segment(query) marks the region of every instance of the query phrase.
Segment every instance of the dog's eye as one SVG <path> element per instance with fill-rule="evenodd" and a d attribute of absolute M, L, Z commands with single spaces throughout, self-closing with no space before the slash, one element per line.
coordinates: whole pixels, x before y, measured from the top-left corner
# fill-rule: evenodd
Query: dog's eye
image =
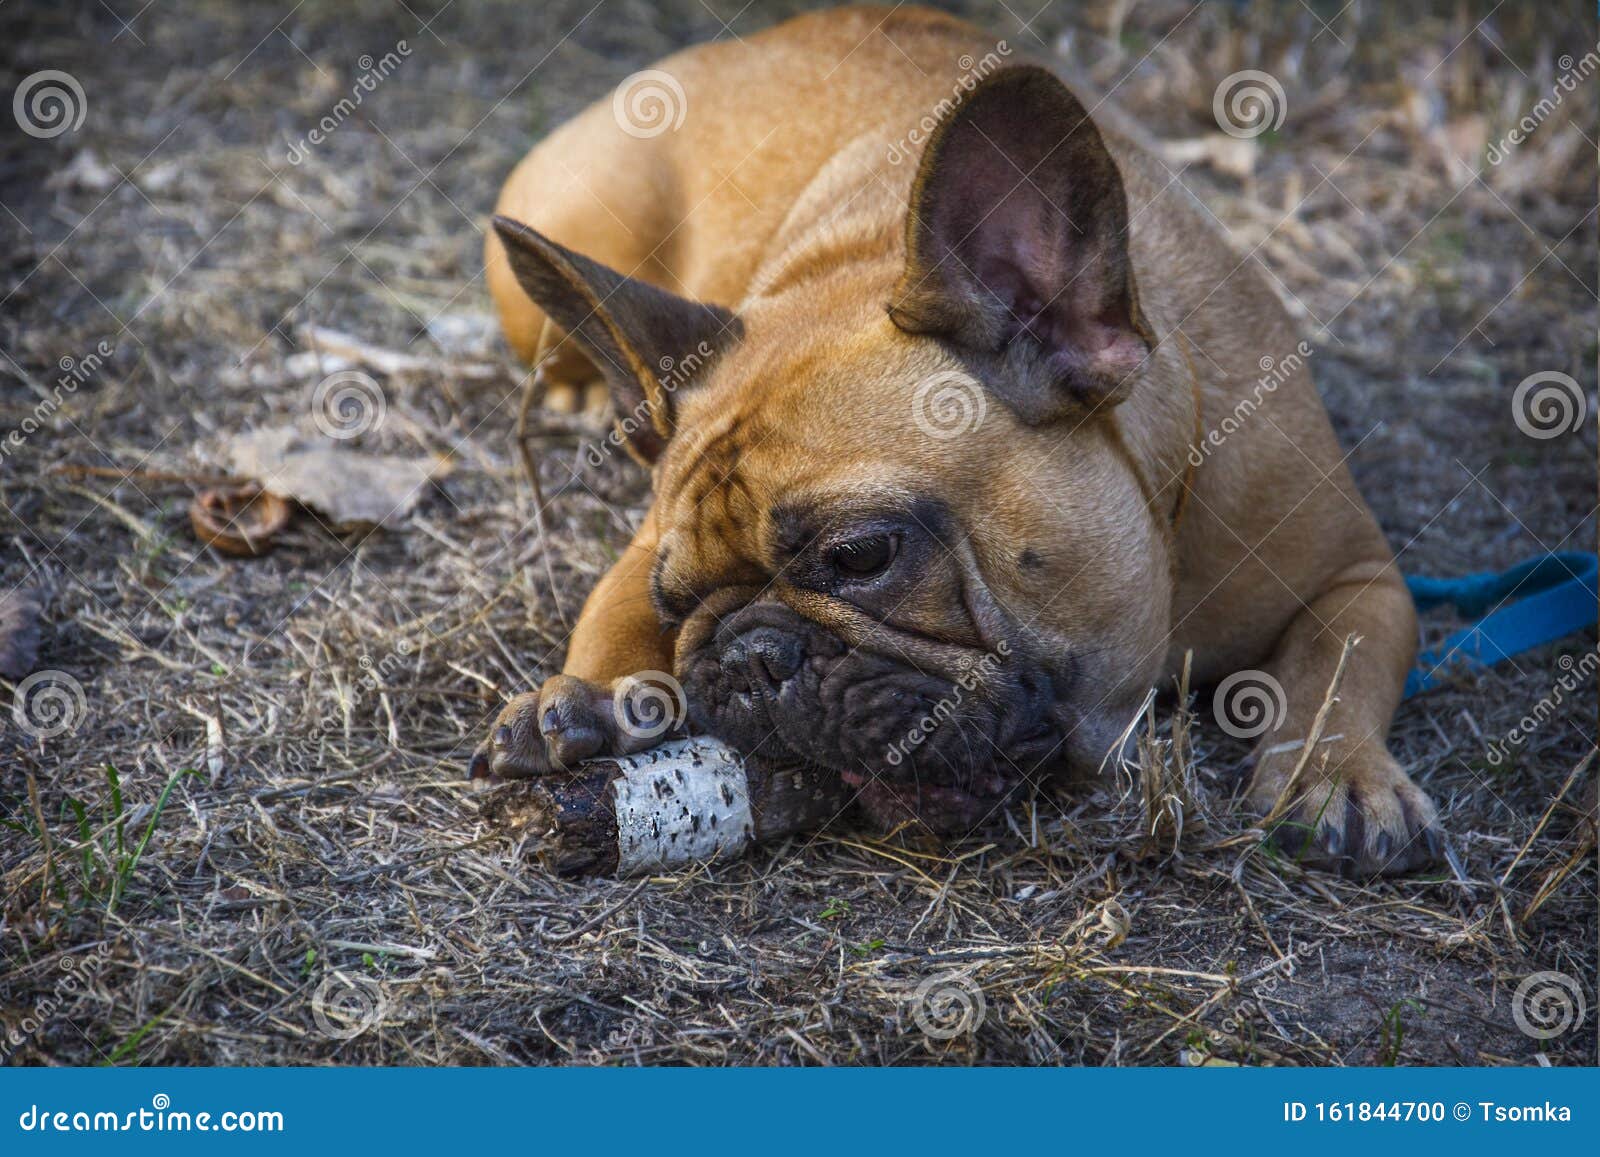
<path fill-rule="evenodd" d="M 829 554 L 830 560 L 837 570 L 848 576 L 859 578 L 873 576 L 885 570 L 897 555 L 900 536 L 891 534 L 879 534 L 848 541 L 834 547 Z"/>

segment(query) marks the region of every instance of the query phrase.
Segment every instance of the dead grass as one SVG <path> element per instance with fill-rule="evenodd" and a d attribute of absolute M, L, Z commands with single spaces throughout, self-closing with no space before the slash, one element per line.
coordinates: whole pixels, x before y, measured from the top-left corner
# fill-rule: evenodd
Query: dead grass
<path fill-rule="evenodd" d="M 1140 779 L 1026 803 L 981 837 L 943 848 L 841 829 L 763 849 L 746 860 L 647 883 L 552 880 L 480 824 L 464 761 L 496 703 L 557 667 L 570 616 L 644 507 L 646 479 L 623 462 L 584 463 L 581 426 L 548 420 L 540 437 L 552 548 L 542 555 L 511 439 L 518 375 L 401 374 L 384 381 L 389 416 L 361 447 L 453 456 L 458 468 L 401 531 L 349 542 L 302 521 L 269 558 L 230 562 L 196 546 L 184 510 L 229 432 L 305 418 L 313 373 L 290 373 L 296 325 L 321 324 L 454 364 L 502 356 L 485 336 L 478 233 L 501 178 L 536 135 L 671 47 L 723 31 L 702 3 L 453 3 L 428 30 L 400 4 L 309 2 L 278 26 L 283 5 L 194 4 L 119 28 L 107 11 L 0 10 L 7 86 L 43 67 L 77 71 L 89 98 L 84 127 L 52 141 L 7 138 L 0 199 L 16 232 L 0 308 L 0 429 L 20 429 L 62 371 L 107 338 L 116 351 L 0 469 L 0 588 L 38 587 L 46 610 L 42 663 L 79 681 L 87 706 L 75 731 L 41 743 L 0 717 L 1 1002 L 13 1063 L 1170 1063 L 1207 1055 L 1251 1063 L 1593 1063 L 1596 1023 L 1540 1043 L 1513 1027 L 1511 995 L 1524 975 L 1558 969 L 1596 995 L 1594 830 L 1577 819 L 1595 727 L 1592 677 L 1497 767 L 1484 756 L 1595 642 L 1579 637 L 1404 707 L 1394 750 L 1442 807 L 1462 874 L 1363 885 L 1308 872 L 1263 850 L 1232 798 L 1243 746 L 1165 701 L 1144 725 Z M 962 7 L 1026 50 L 1063 46 L 1160 138 L 1209 133 L 1212 91 L 1234 68 L 1261 67 L 1283 80 L 1290 112 L 1243 180 L 1196 164 L 1183 177 L 1275 278 L 1316 346 L 1315 369 L 1360 482 L 1410 571 L 1448 574 L 1506 566 L 1539 550 L 1593 545 L 1594 434 L 1533 442 L 1511 423 L 1509 390 L 1529 372 L 1561 368 L 1593 388 L 1595 319 L 1595 79 L 1480 182 L 1459 167 L 1552 89 L 1562 53 L 1589 48 L 1593 29 L 1550 12 L 1470 5 L 1411 8 L 1306 6 L 1140 3 L 1109 41 L 1050 4 L 1025 29 L 1001 4 Z M 363 53 L 380 57 L 404 37 L 411 55 L 300 165 L 286 150 L 349 89 Z M 942 991 L 961 1032 L 928 1034 L 916 1019 Z M 732 26 L 746 34 L 799 5 L 756 2 Z M 51 472 L 60 463 L 130 472 L 123 478 Z M 368 1027 L 348 1040 L 331 998 Z"/>

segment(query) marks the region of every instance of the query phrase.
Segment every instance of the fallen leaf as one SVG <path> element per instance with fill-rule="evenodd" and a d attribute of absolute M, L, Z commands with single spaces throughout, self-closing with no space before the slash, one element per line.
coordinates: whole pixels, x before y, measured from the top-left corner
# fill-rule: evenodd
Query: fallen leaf
<path fill-rule="evenodd" d="M 234 475 L 255 480 L 267 492 L 295 500 L 319 513 L 335 527 L 395 526 L 405 520 L 429 484 L 448 475 L 451 468 L 447 459 L 370 454 L 326 441 L 312 440 L 290 427 L 275 427 L 237 435 L 226 449 L 230 470 Z"/>
<path fill-rule="evenodd" d="M 190 507 L 191 524 L 199 540 L 225 553 L 240 557 L 258 557 L 272 548 L 277 533 L 287 526 L 292 516 L 292 505 L 279 495 L 264 491 L 258 483 L 251 482 L 244 485 L 205 490 L 196 496 Z"/>
<path fill-rule="evenodd" d="M 1102 903 L 1099 914 L 1099 926 L 1108 933 L 1108 938 L 1103 949 L 1108 951 L 1119 946 L 1131 932 L 1131 918 L 1125 908 L 1116 899 L 1107 899 Z"/>

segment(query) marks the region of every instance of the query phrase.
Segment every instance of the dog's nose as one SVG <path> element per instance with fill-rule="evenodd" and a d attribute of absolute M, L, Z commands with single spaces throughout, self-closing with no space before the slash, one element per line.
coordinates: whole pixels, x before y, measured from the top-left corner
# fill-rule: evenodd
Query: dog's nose
<path fill-rule="evenodd" d="M 760 627 L 738 636 L 723 650 L 721 661 L 723 668 L 744 673 L 747 680 L 764 682 L 773 687 L 781 686 L 797 673 L 804 659 L 800 640 L 792 634 L 770 627 Z"/>

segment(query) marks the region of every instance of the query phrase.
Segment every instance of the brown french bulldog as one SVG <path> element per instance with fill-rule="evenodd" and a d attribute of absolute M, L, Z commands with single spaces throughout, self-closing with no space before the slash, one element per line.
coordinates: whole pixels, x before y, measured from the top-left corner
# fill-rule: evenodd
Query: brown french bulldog
<path fill-rule="evenodd" d="M 652 468 L 655 502 L 628 550 L 589 596 L 561 675 L 510 701 L 473 759 L 473 774 L 522 777 L 659 742 L 660 729 L 630 725 L 632 675 L 667 672 L 681 681 L 692 725 L 740 749 L 817 760 L 860 788 L 859 803 L 884 825 L 914 816 L 938 832 L 970 828 L 1025 783 L 1104 768 L 1153 685 L 1168 685 L 1192 650 L 1197 680 L 1214 683 L 1246 668 L 1263 685 L 1249 803 L 1290 817 L 1277 836 L 1311 861 L 1363 874 L 1407 871 L 1438 856 L 1434 806 L 1387 752 L 1386 737 L 1417 642 L 1414 608 L 1382 534 L 1353 484 L 1305 363 L 1310 353 L 1257 268 L 1240 260 L 1166 167 L 1132 142 L 1120 116 L 962 22 L 930 10 L 854 7 L 806 15 L 756 36 L 687 49 L 645 74 L 659 107 L 640 111 L 619 91 L 552 133 L 510 175 L 487 246 L 488 279 L 512 347 L 531 361 L 553 333 L 560 340 L 543 373 L 565 402 L 603 380 L 628 450 Z M 1348 637 L 1359 637 L 1312 759 L 1300 759 Z"/>

